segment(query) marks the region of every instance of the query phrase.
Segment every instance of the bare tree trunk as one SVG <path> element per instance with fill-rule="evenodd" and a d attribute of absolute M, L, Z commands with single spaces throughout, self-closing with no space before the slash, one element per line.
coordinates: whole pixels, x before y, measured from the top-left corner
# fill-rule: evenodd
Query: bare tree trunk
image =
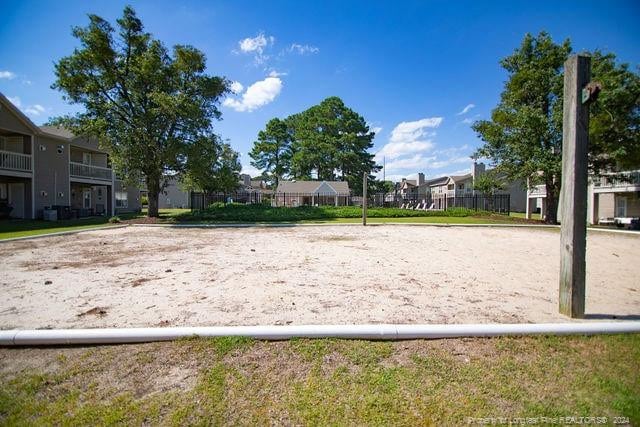
<path fill-rule="evenodd" d="M 148 193 L 148 217 L 159 217 L 159 205 L 160 181 L 158 177 L 148 176 L 146 180 Z"/>
<path fill-rule="evenodd" d="M 545 183 L 546 193 L 546 200 L 545 213 L 544 211 L 545 218 L 544 222 L 548 224 L 558 224 L 557 215 L 559 194 L 559 190 L 556 183 L 555 184 L 552 180 Z"/>

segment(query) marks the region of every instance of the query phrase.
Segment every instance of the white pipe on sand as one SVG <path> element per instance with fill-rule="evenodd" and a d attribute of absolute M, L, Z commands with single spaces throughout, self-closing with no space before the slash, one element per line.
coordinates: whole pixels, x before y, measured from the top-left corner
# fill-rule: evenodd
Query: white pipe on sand
<path fill-rule="evenodd" d="M 304 325 L 274 326 L 229 326 L 195 327 L 139 328 L 75 329 L 43 330 L 8 330 L 0 331 L 0 346 L 23 345 L 105 344 L 136 343 L 159 341 L 167 341 L 190 336 L 211 337 L 234 336 L 249 337 L 262 340 L 284 340 L 294 338 L 330 338 L 394 340 L 399 339 L 426 339 L 468 337 L 484 337 L 514 335 L 528 335 L 543 334 L 547 335 L 640 333 L 640 322 L 636 321 L 621 322 L 550 323 L 536 324 L 475 324 L 399 325 L 385 324 L 355 325 Z"/>

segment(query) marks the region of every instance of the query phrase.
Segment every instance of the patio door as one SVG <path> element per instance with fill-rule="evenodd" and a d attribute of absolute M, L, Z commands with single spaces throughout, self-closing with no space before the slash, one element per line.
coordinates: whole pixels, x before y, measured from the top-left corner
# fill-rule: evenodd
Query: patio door
<path fill-rule="evenodd" d="M 90 209 L 91 207 L 91 189 L 84 189 L 83 192 L 83 208 L 86 209 Z"/>
<path fill-rule="evenodd" d="M 92 163 L 91 153 L 87 152 L 83 152 L 82 155 L 82 163 L 86 165 L 91 165 Z"/>
<path fill-rule="evenodd" d="M 626 217 L 627 211 L 627 199 L 624 197 L 616 197 L 616 202 L 615 217 Z"/>
<path fill-rule="evenodd" d="M 25 218 L 25 187 L 24 183 L 8 183 L 8 199 L 13 208 L 10 214 L 13 218 Z"/>

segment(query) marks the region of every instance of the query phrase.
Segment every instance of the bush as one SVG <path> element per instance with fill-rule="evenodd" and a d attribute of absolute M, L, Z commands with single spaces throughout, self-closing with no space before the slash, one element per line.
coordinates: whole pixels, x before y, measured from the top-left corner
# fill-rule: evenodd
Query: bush
<path fill-rule="evenodd" d="M 205 210 L 186 213 L 176 217 L 182 221 L 225 221 L 248 222 L 292 222 L 306 220 L 317 220 L 343 218 L 358 218 L 362 216 L 362 208 L 357 206 L 343 206 L 339 207 L 329 206 L 274 207 L 262 204 L 247 205 L 235 203 L 231 204 L 213 203 Z M 463 217 L 480 214 L 472 210 L 461 208 L 453 208 L 446 211 L 425 211 L 394 208 L 368 208 L 368 218 L 387 218 L 443 216 L 452 217 Z"/>
<path fill-rule="evenodd" d="M 108 219 L 109 224 L 110 223 L 120 223 L 121 221 L 120 217 L 116 216 L 113 216 Z"/>
<path fill-rule="evenodd" d="M 141 206 L 148 206 L 148 196 L 141 196 L 140 203 L 141 201 Z"/>

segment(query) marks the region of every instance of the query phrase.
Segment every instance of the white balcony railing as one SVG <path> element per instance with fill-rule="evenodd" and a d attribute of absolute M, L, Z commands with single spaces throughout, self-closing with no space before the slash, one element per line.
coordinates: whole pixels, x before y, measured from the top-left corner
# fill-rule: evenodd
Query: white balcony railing
<path fill-rule="evenodd" d="M 112 169 L 108 168 L 84 164 L 82 163 L 70 162 L 70 176 L 75 177 L 93 179 L 112 182 Z"/>
<path fill-rule="evenodd" d="M 595 188 L 612 188 L 632 186 L 640 186 L 640 170 L 633 171 L 623 172 L 613 176 L 602 176 L 593 178 L 593 184 Z"/>
<path fill-rule="evenodd" d="M 27 172 L 32 172 L 32 159 L 31 155 L 8 151 L 0 150 L 0 169 L 12 170 L 16 171 Z"/>

